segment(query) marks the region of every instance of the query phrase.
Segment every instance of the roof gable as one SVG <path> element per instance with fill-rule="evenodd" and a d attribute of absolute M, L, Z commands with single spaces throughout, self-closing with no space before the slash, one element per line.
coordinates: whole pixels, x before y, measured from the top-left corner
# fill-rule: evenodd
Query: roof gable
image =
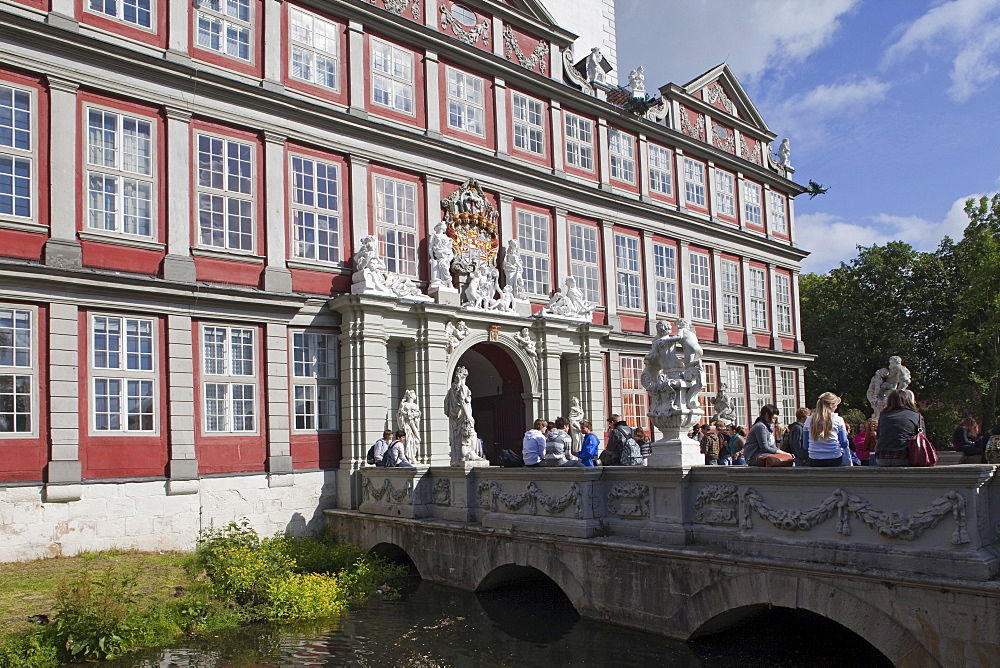
<path fill-rule="evenodd" d="M 723 63 L 682 86 L 685 92 L 693 96 L 702 98 L 705 102 L 747 122 L 765 132 L 770 133 L 769 129 L 748 95 L 727 64 Z"/>
<path fill-rule="evenodd" d="M 555 20 L 545 7 L 537 0 L 494 0 L 500 3 L 511 7 L 525 14 L 550 27 L 558 27 Z"/>

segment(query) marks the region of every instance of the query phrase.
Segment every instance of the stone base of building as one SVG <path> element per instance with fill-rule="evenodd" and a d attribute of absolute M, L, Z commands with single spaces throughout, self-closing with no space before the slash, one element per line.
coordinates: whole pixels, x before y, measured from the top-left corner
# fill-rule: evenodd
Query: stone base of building
<path fill-rule="evenodd" d="M 275 486 L 267 473 L 215 476 L 183 481 L 151 480 L 84 482 L 72 486 L 79 492 L 77 500 L 60 501 L 43 484 L 10 486 L 0 483 L 0 562 L 18 561 L 44 557 L 71 556 L 80 552 L 111 549 L 166 550 L 190 551 L 194 549 L 199 532 L 246 518 L 254 529 L 265 536 L 281 533 L 300 535 L 318 530 L 323 522 L 322 510 L 335 506 L 335 471 L 308 471 L 282 474 L 282 486 Z"/>

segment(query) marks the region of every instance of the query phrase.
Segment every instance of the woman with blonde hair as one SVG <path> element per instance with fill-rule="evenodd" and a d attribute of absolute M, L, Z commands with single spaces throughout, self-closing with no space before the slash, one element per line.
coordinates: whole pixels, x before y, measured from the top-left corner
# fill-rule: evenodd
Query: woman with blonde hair
<path fill-rule="evenodd" d="M 841 400 L 838 396 L 830 392 L 824 392 L 818 399 L 815 409 L 805 422 L 803 430 L 804 446 L 808 453 L 808 465 L 815 467 L 851 466 L 850 451 L 845 422 L 836 412 Z"/>

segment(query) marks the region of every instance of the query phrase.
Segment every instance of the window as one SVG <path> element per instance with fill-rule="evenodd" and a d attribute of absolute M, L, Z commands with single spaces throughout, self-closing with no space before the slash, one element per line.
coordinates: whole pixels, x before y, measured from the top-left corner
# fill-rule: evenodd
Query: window
<path fill-rule="evenodd" d="M 34 310 L 0 307 L 0 435 L 19 434 L 33 434 L 35 429 L 34 407 L 36 403 L 36 367 L 34 351 Z"/>
<path fill-rule="evenodd" d="M 289 70 L 290 77 L 334 90 L 338 89 L 338 69 L 339 25 L 308 12 L 289 6 L 289 15 L 291 59 Z"/>
<path fill-rule="evenodd" d="M 485 136 L 485 117 L 484 84 L 482 79 L 448 67 L 448 127 L 479 136 Z"/>
<path fill-rule="evenodd" d="M 765 272 L 762 268 L 751 267 L 749 271 L 749 285 L 751 317 L 751 324 L 754 329 L 767 329 L 767 314 L 766 279 Z"/>
<path fill-rule="evenodd" d="M 703 415 L 699 420 L 700 423 L 708 423 L 715 413 L 714 404 L 714 400 L 718 390 L 717 379 L 717 364 L 709 362 L 703 362 L 705 381 L 704 387 L 698 395 L 697 399 Z"/>
<path fill-rule="evenodd" d="M 252 432 L 256 430 L 256 393 L 255 334 L 254 329 L 216 326 L 204 326 L 202 330 L 203 344 L 203 370 L 205 430 L 209 432 Z"/>
<path fill-rule="evenodd" d="M 715 170 L 716 196 L 716 211 L 717 215 L 735 217 L 734 178 L 733 174 L 727 172 Z"/>
<path fill-rule="evenodd" d="M 87 148 L 88 228 L 145 237 L 153 237 L 153 200 L 155 191 L 153 146 L 154 146 L 152 121 L 91 107 L 87 111 Z"/>
<path fill-rule="evenodd" d="M 293 253 L 296 258 L 326 262 L 339 262 L 341 258 L 340 251 L 340 225 L 338 187 L 339 173 L 337 165 L 294 155 L 291 160 L 292 170 L 292 207 Z"/>
<path fill-rule="evenodd" d="M 570 244 L 570 273 L 576 280 L 576 284 L 584 293 L 587 300 L 596 303 L 600 303 L 600 270 L 598 259 L 597 228 L 590 226 L 571 222 L 569 226 Z"/>
<path fill-rule="evenodd" d="M 513 124 L 514 144 L 515 148 L 540 155 L 544 154 L 544 139 L 543 104 L 538 100 L 530 98 L 518 93 L 513 93 L 512 97 L 513 103 Z"/>
<path fill-rule="evenodd" d="M 643 370 L 643 361 L 641 357 L 635 357 L 621 356 L 620 361 L 621 365 L 622 419 L 633 428 L 639 426 L 646 427 L 648 423 L 647 394 L 641 383 L 641 377 Z"/>
<path fill-rule="evenodd" d="M 249 144 L 215 136 L 198 134 L 198 179 L 197 188 L 200 241 L 202 245 L 228 250 L 235 250 L 252 252 L 254 248 L 254 215 L 253 147 Z"/>
<path fill-rule="evenodd" d="M 143 28 L 151 28 L 151 0 L 90 0 L 88 7 L 90 11 L 102 14 L 114 19 Z"/>
<path fill-rule="evenodd" d="M 672 159 L 670 151 L 662 147 L 650 144 L 649 149 L 649 187 L 652 192 L 668 196 L 673 196 L 672 174 L 671 163 Z"/>
<path fill-rule="evenodd" d="M 375 104 L 408 114 L 413 114 L 414 85 L 413 64 L 413 53 L 373 38 L 371 42 L 372 58 L 372 100 Z"/>
<path fill-rule="evenodd" d="M 776 324 L 778 332 L 788 334 L 792 333 L 791 297 L 790 282 L 789 276 L 784 274 L 776 273 L 774 277 L 775 283 L 776 309 Z"/>
<path fill-rule="evenodd" d="M 783 422 L 789 423 L 794 419 L 797 403 L 796 375 L 794 370 L 783 369 L 777 378 L 778 382 L 779 407 L 781 411 Z"/>
<path fill-rule="evenodd" d="M 745 383 L 746 375 L 746 367 L 730 365 L 727 368 L 728 390 L 731 403 L 735 413 L 734 423 L 741 426 L 748 427 L 748 419 L 746 401 L 746 387 Z"/>
<path fill-rule="evenodd" d="M 251 61 L 250 46 L 252 31 L 252 19 L 251 0 L 199 0 L 197 4 L 197 43 L 199 47 L 210 50 L 245 61 Z"/>
<path fill-rule="evenodd" d="M 704 208 L 705 204 L 705 167 L 704 165 L 689 158 L 684 158 L 685 199 L 688 204 Z"/>
<path fill-rule="evenodd" d="M 566 161 L 567 164 L 589 171 L 593 170 L 594 162 L 593 135 L 593 124 L 590 120 L 565 112 Z"/>
<path fill-rule="evenodd" d="M 90 320 L 91 340 L 93 430 L 98 431 L 141 432 L 154 432 L 156 406 L 154 350 L 154 320 L 146 319 L 93 315 Z"/>
<path fill-rule="evenodd" d="M 337 352 L 337 337 L 332 334 L 308 332 L 292 332 L 293 409 L 295 430 L 322 431 L 339 429 L 339 399 L 338 390 L 339 364 Z"/>
<path fill-rule="evenodd" d="M 758 413 L 762 407 L 767 404 L 773 404 L 772 383 L 772 369 L 765 367 L 755 367 L 756 402 L 755 406 Z M 787 416 L 782 416 L 782 418 L 787 418 Z"/>
<path fill-rule="evenodd" d="M 787 223 L 785 209 L 785 197 L 779 193 L 772 191 L 768 191 L 768 216 L 770 223 L 770 229 L 774 232 L 781 234 L 787 234 Z"/>
<path fill-rule="evenodd" d="M 33 94 L 29 91 L 0 84 L 0 215 L 28 219 L 33 216 L 34 144 Z"/>
<path fill-rule="evenodd" d="M 675 247 L 663 244 L 653 243 L 653 256 L 655 283 L 656 309 L 658 313 L 677 315 L 678 311 L 676 256 Z"/>
<path fill-rule="evenodd" d="M 618 305 L 624 308 L 642 309 L 642 299 L 639 248 L 639 239 L 629 235 L 615 234 L 615 256 L 617 273 L 617 289 Z"/>
<path fill-rule="evenodd" d="M 377 175 L 374 180 L 375 204 L 375 222 L 376 232 L 379 242 L 379 254 L 385 263 L 387 271 L 415 278 L 418 276 L 417 257 L 416 185 Z"/>
<path fill-rule="evenodd" d="M 629 135 L 614 128 L 609 128 L 609 149 L 611 165 L 611 177 L 615 179 L 629 183 L 635 183 L 635 177 L 634 138 Z"/>
<path fill-rule="evenodd" d="M 721 260 L 721 273 L 724 323 L 728 325 L 741 325 L 740 271 L 740 266 L 738 262 L 726 260 Z"/>
<path fill-rule="evenodd" d="M 457 4 L 452 4 L 451 13 L 454 19 L 462 25 L 469 27 L 474 27 L 478 21 L 475 13 L 467 7 L 456 3 Z"/>
<path fill-rule="evenodd" d="M 761 187 L 753 182 L 744 181 L 744 211 L 745 223 L 749 225 L 762 226 L 761 207 Z"/>
<path fill-rule="evenodd" d="M 523 274 L 526 292 L 533 294 L 548 297 L 550 290 L 549 268 L 550 264 L 550 255 L 548 239 L 549 233 L 549 221 L 547 217 L 536 213 L 525 211 L 517 211 L 517 218 L 518 223 L 517 232 L 517 239 L 524 263 Z"/>
<path fill-rule="evenodd" d="M 705 254 L 690 252 L 691 273 L 692 317 L 698 319 L 711 321 L 711 284 L 709 268 L 709 257 Z"/>

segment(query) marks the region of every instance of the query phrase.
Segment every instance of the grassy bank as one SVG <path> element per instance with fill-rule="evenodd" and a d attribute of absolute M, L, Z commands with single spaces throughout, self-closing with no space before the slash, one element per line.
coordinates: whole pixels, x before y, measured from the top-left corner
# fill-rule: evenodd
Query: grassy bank
<path fill-rule="evenodd" d="M 235 524 L 202 534 L 195 554 L 111 551 L 0 566 L 0 668 L 54 666 L 60 662 L 109 659 L 135 650 L 163 645 L 183 635 L 211 634 L 225 628 L 258 621 L 278 622 L 332 618 L 373 595 L 392 595 L 405 570 L 367 557 L 358 548 L 338 541 L 330 534 L 301 538 L 261 538 L 245 524 Z"/>

